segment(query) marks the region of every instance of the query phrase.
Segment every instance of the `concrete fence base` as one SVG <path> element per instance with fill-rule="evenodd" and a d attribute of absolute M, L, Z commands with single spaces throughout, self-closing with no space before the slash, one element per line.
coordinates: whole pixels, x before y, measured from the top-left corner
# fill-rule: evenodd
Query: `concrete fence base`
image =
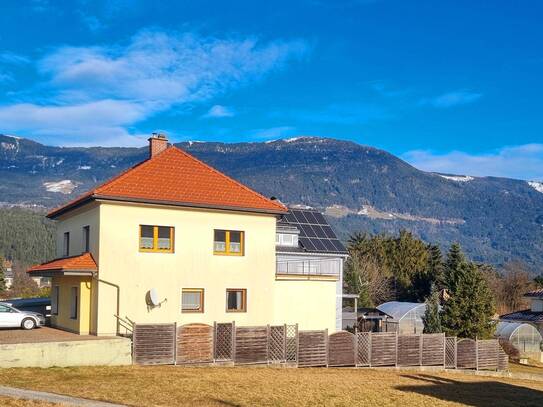
<path fill-rule="evenodd" d="M 61 342 L 5 344 L 0 345 L 0 367 L 4 368 L 19 367 L 39 367 L 44 368 L 56 366 L 60 367 L 79 366 L 109 366 L 128 365 L 132 364 L 131 340 L 126 338 L 114 338 L 110 339 L 89 340 Z"/>

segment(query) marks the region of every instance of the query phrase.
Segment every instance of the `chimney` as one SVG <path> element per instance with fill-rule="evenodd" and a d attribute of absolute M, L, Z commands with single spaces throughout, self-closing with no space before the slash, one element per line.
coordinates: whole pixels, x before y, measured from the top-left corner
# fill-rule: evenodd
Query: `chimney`
<path fill-rule="evenodd" d="M 155 156 L 168 148 L 168 141 L 165 134 L 159 133 L 152 133 L 152 135 L 149 139 L 149 158 L 153 158 Z"/>

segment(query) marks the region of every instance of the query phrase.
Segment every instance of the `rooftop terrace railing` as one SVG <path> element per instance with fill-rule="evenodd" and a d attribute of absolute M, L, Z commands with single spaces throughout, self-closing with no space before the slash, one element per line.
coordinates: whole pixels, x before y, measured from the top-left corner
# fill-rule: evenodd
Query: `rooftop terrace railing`
<path fill-rule="evenodd" d="M 321 259 L 281 260 L 277 260 L 276 269 L 276 275 L 292 275 L 315 276 L 329 276 L 338 278 L 340 276 L 341 264 L 341 259 L 331 258 L 333 259 Z"/>

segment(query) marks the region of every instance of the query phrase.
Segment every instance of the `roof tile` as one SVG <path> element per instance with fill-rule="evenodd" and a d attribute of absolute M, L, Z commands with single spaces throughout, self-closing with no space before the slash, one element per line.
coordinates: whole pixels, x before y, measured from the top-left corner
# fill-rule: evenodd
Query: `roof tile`
<path fill-rule="evenodd" d="M 98 269 L 95 261 L 90 253 L 84 253 L 80 255 L 56 259 L 42 264 L 31 267 L 28 271 L 30 273 L 40 271 L 62 271 L 66 270 L 75 271 L 97 271 Z"/>

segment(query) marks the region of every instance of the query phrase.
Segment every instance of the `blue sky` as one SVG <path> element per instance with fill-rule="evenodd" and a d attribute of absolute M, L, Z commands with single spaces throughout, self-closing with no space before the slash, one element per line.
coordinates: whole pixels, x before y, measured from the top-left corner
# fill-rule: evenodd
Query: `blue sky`
<path fill-rule="evenodd" d="M 171 140 L 258 141 L 307 135 L 346 139 L 388 150 L 422 169 L 474 175 L 491 175 L 543 180 L 543 116 L 541 97 L 543 90 L 543 3 L 536 0 L 512 1 L 359 0 L 266 2 L 244 1 L 217 2 L 205 1 L 12 1 L 0 3 L 0 133 L 15 134 L 53 145 L 142 145 L 151 131 L 165 131 Z"/>

